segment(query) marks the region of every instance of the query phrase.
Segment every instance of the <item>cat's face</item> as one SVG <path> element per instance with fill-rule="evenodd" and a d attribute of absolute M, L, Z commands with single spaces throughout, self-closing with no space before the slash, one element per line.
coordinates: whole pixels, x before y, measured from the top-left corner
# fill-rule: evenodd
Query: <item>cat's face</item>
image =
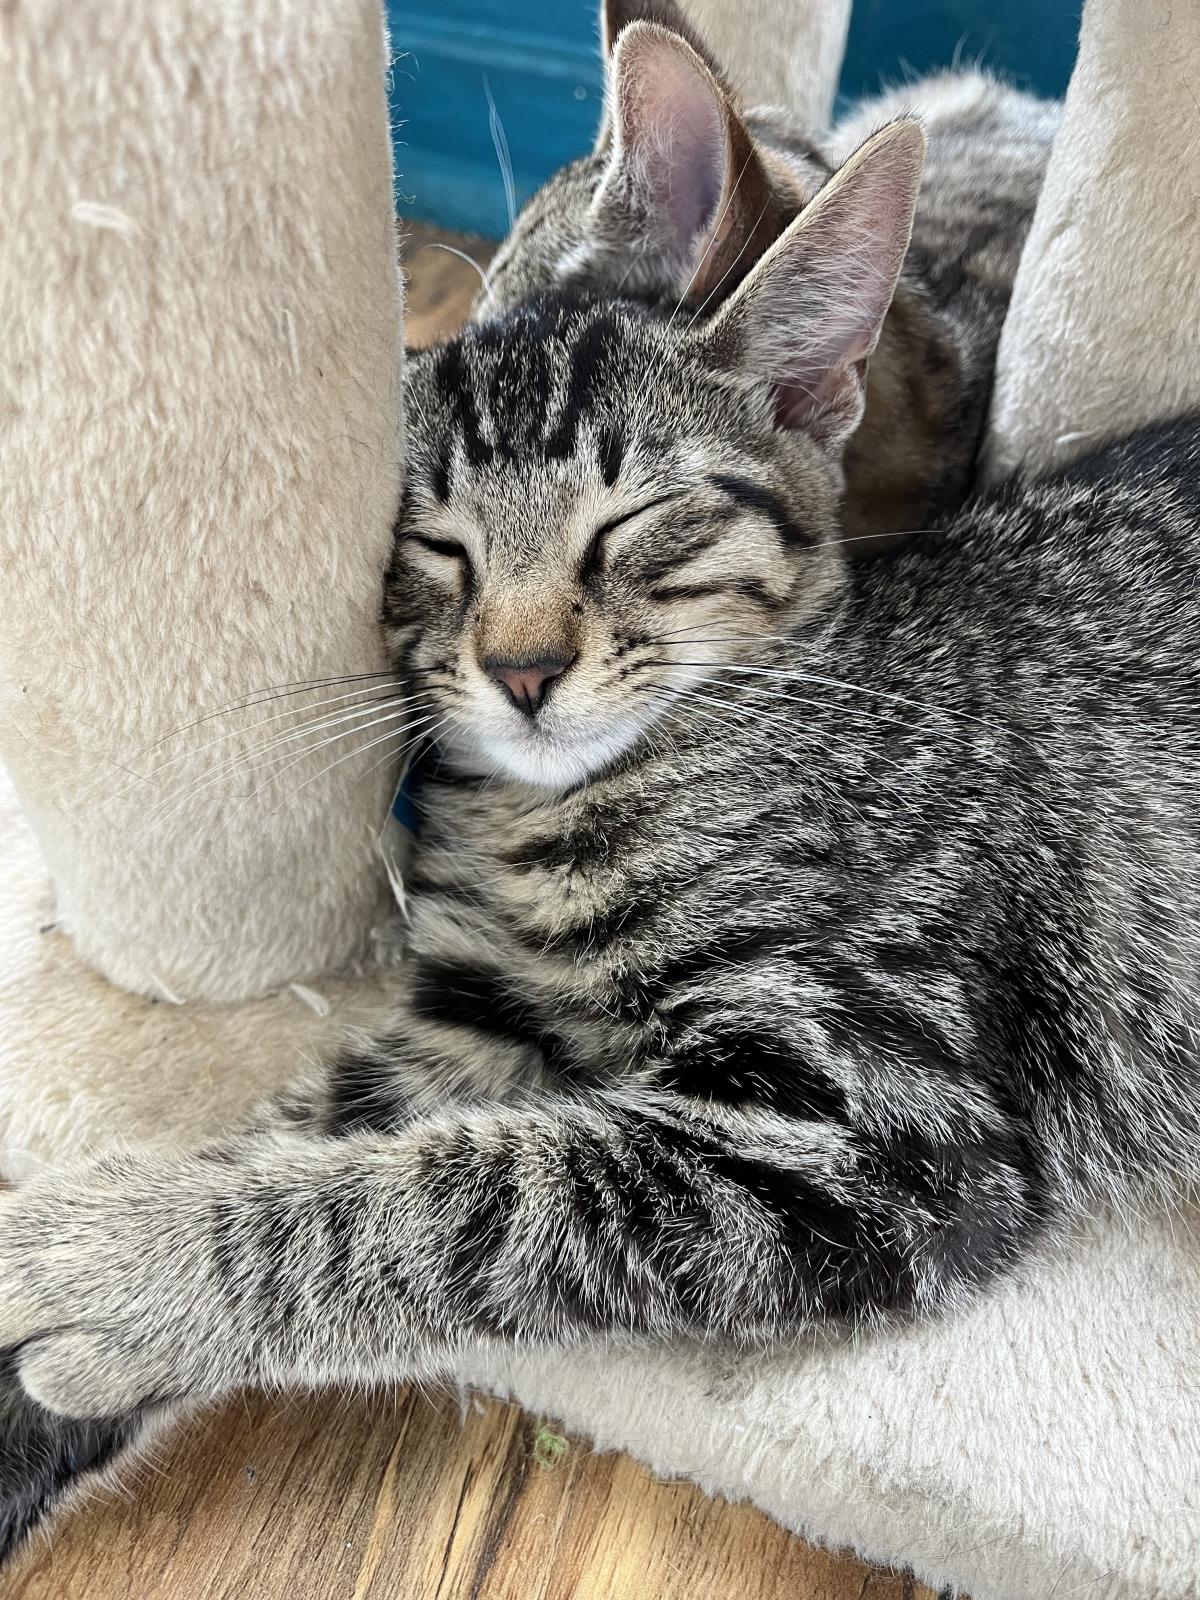
<path fill-rule="evenodd" d="M 469 330 L 443 348 L 412 358 L 407 389 L 409 449 L 404 500 L 385 592 L 384 617 L 397 668 L 412 686 L 414 717 L 444 746 L 493 771 L 556 790 L 584 782 L 629 749 L 720 662 L 755 652 L 755 641 L 795 625 L 827 599 L 842 575 L 837 538 L 842 449 L 862 413 L 863 377 L 907 244 L 924 142 L 916 123 L 900 121 L 867 143 L 762 260 L 716 317 L 700 328 L 629 302 L 551 297 Z"/>
<path fill-rule="evenodd" d="M 415 688 L 449 719 L 437 738 L 491 768 L 552 788 L 577 784 L 632 745 L 676 696 L 705 677 L 707 664 L 745 653 L 748 641 L 783 627 L 827 595 L 839 569 L 833 537 L 839 485 L 836 463 L 806 435 L 776 429 L 769 387 L 746 382 L 699 342 L 680 337 L 630 304 L 555 299 L 535 304 L 413 360 L 409 378 L 410 459 L 386 608 L 392 644 Z"/>

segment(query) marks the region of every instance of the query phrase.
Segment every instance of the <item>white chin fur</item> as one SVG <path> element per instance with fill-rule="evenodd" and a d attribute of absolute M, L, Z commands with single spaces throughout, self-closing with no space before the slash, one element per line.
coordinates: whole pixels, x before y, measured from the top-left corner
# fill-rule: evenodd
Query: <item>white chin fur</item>
<path fill-rule="evenodd" d="M 550 728 L 543 730 L 536 725 L 511 730 L 497 726 L 471 731 L 476 753 L 495 771 L 543 789 L 562 790 L 585 782 L 635 744 L 647 724 L 642 718 L 627 717 L 606 727 L 590 727 L 586 733 Z"/>

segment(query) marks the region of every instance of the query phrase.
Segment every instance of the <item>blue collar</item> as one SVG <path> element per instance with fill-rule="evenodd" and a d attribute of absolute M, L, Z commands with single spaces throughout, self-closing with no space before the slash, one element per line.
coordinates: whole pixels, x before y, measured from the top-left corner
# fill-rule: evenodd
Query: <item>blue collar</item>
<path fill-rule="evenodd" d="M 429 764 L 436 757 L 436 744 L 429 742 L 421 745 L 402 771 L 392 803 L 391 815 L 399 825 L 415 838 L 419 836 L 421 819 L 417 795 L 417 790 L 422 769 L 428 769 Z"/>

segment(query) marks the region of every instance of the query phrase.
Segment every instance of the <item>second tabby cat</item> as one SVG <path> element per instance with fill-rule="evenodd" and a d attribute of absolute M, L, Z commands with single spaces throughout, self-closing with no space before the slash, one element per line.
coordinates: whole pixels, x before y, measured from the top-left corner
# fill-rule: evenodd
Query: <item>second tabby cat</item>
<path fill-rule="evenodd" d="M 1058 119 L 1058 108 L 976 72 L 943 73 L 862 105 L 830 134 L 801 127 L 785 108 L 744 109 L 711 53 L 673 0 L 607 0 L 603 18 L 608 108 L 595 152 L 557 172 L 526 205 L 493 262 L 473 315 L 480 322 L 555 289 L 622 295 L 675 306 L 688 321 L 711 316 L 836 167 L 873 129 L 913 106 L 924 121 L 928 154 L 908 257 L 868 375 L 866 414 L 846 454 L 845 532 L 853 539 L 917 528 L 960 503 L 968 488 L 986 420 L 998 338 Z"/>

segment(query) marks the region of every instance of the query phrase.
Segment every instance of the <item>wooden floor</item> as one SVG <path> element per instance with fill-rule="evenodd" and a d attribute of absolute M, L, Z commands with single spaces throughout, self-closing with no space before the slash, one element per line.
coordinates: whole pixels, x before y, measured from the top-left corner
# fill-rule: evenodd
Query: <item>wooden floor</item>
<path fill-rule="evenodd" d="M 421 1398 L 410 1391 L 393 1401 L 282 1403 L 251 1399 L 193 1427 L 161 1449 L 155 1463 L 132 1478 L 124 1498 L 96 1500 L 63 1525 L 53 1542 L 35 1547 L 0 1590 L 7 1600 L 689 1600 L 935 1600 L 921 1584 L 807 1547 L 752 1509 L 705 1498 L 689 1486 L 656 1482 L 624 1456 L 600 1456 L 508 1406 L 468 1402 L 462 1417 L 457 1400 Z"/>
<path fill-rule="evenodd" d="M 406 1391 L 387 1401 L 238 1402 L 166 1440 L 151 1464 L 132 1476 L 123 1496 L 99 1496 L 33 1549 L 0 1587 L 4 1600 L 535 1600 L 934 1600 L 933 1593 L 915 1581 L 811 1548 L 753 1509 L 706 1498 L 689 1485 L 658 1483 L 626 1456 L 595 1454 L 544 1422 L 493 1402 L 430 1398 Z M 475 269 L 433 244 L 442 236 L 414 226 L 404 249 L 409 277 L 408 336 L 423 345 L 454 331 L 479 283 Z M 487 244 L 447 237 L 446 241 L 485 263 Z"/>

